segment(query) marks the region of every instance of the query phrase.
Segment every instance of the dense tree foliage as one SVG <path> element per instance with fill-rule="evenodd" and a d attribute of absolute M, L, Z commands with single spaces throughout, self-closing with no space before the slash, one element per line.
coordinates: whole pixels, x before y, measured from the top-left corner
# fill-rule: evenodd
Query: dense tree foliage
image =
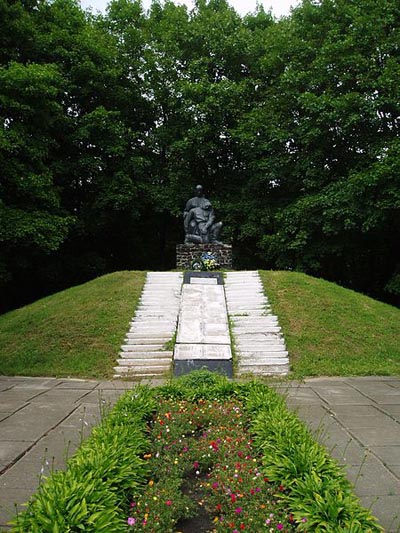
<path fill-rule="evenodd" d="M 277 21 L 262 9 L 241 18 L 225 0 L 197 0 L 195 9 L 155 0 L 147 13 L 138 1 L 112 0 L 105 16 L 83 12 L 76 0 L 0 0 L 0 284 L 3 309 L 115 269 L 174 267 L 174 245 L 183 238 L 181 211 L 195 184 L 202 183 L 225 225 L 225 238 L 233 242 L 237 267 L 265 267 L 302 270 L 396 303 L 400 293 L 400 6 L 397 0 L 306 0 L 287 17 Z"/>

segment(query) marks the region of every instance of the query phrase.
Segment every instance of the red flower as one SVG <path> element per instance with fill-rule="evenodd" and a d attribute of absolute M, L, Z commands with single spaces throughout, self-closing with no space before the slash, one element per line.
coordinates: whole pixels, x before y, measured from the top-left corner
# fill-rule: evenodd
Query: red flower
<path fill-rule="evenodd" d="M 245 528 L 245 526 L 242 522 L 239 527 L 240 527 L 241 530 L 244 530 Z"/>
<path fill-rule="evenodd" d="M 231 494 L 231 501 L 232 503 L 236 502 L 236 496 L 235 494 Z"/>

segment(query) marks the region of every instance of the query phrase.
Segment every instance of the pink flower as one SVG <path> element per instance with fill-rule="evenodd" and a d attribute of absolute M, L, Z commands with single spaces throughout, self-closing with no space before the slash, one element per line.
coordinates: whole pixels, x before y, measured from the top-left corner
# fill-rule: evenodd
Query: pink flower
<path fill-rule="evenodd" d="M 171 506 L 172 505 L 172 501 L 171 500 L 167 500 L 166 503 L 167 506 Z"/>
<path fill-rule="evenodd" d="M 282 530 L 284 526 L 282 525 L 284 524 L 278 523 L 276 527 L 278 530 Z"/>
<path fill-rule="evenodd" d="M 196 460 L 193 464 L 194 469 L 198 469 L 199 467 L 199 462 L 197 461 Z"/>
<path fill-rule="evenodd" d="M 236 513 L 239 514 L 242 512 L 242 508 L 241 507 L 237 507 L 235 510 Z"/>
<path fill-rule="evenodd" d="M 135 525 L 136 521 L 136 519 L 132 517 L 129 517 L 127 520 L 128 525 L 131 526 Z"/>

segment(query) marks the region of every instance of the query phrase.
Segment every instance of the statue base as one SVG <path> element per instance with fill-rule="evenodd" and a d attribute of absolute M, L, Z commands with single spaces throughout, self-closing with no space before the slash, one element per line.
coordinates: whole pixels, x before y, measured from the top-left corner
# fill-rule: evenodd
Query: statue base
<path fill-rule="evenodd" d="M 176 267 L 179 269 L 191 269 L 193 261 L 200 258 L 200 257 L 205 251 L 215 255 L 221 269 L 232 269 L 232 246 L 225 244 L 180 244 L 176 246 Z"/>

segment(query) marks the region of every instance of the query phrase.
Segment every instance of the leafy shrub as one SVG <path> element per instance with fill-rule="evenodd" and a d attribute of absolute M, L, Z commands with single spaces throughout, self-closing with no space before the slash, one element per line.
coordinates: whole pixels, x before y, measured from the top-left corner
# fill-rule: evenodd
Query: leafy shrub
<path fill-rule="evenodd" d="M 287 504 L 295 520 L 299 522 L 297 530 L 329 532 L 346 531 L 354 533 L 382 531 L 370 513 L 361 506 L 341 468 L 330 456 L 326 449 L 315 441 L 303 422 L 293 413 L 287 410 L 283 399 L 276 392 L 254 382 L 250 387 L 247 408 L 254 414 L 253 423 L 251 428 L 255 436 L 255 444 L 262 450 L 264 474 L 271 480 L 282 484 L 286 490 L 280 496 Z"/>

